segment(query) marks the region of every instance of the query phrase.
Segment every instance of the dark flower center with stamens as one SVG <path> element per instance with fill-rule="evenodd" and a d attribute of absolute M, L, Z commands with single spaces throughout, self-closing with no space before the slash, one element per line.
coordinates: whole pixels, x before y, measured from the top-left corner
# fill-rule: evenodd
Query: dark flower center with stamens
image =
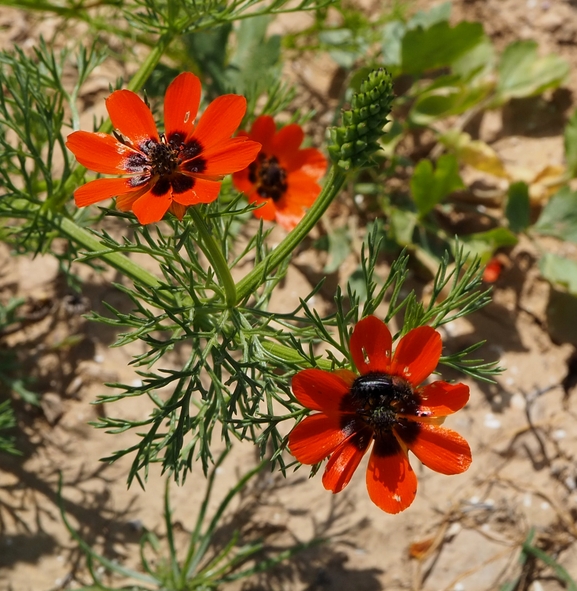
<path fill-rule="evenodd" d="M 164 142 L 160 143 L 152 140 L 148 140 L 140 146 L 142 151 L 148 156 L 151 175 L 163 177 L 172 175 L 177 170 L 179 162 L 179 151 L 173 146 Z"/>
<path fill-rule="evenodd" d="M 256 161 L 249 166 L 249 179 L 252 183 L 257 184 L 257 191 L 258 195 L 264 198 L 270 198 L 275 202 L 281 199 L 288 187 L 287 182 L 287 174 L 285 169 L 279 165 L 277 158 L 273 156 L 268 158 L 261 152 Z"/>
<path fill-rule="evenodd" d="M 195 183 L 194 178 L 182 172 L 201 173 L 206 169 L 206 160 L 200 156 L 203 151 L 202 145 L 196 140 L 183 141 L 185 134 L 173 132 L 168 139 L 163 135 L 160 136 L 160 142 L 153 139 L 148 139 L 140 143 L 138 147 L 141 152 L 130 155 L 124 165 L 129 172 L 140 174 L 129 181 L 133 187 L 138 187 L 147 183 L 150 178 L 155 178 L 156 182 L 150 191 L 155 195 L 165 195 L 171 188 L 173 193 L 183 193 L 191 189 Z M 115 134 L 118 140 L 122 141 L 121 136 Z"/>
<path fill-rule="evenodd" d="M 353 382 L 350 392 L 350 400 L 358 415 L 373 429 L 376 434 L 391 430 L 399 422 L 398 415 L 418 415 L 419 402 L 410 384 L 402 378 L 379 372 L 372 372 L 359 377 Z"/>

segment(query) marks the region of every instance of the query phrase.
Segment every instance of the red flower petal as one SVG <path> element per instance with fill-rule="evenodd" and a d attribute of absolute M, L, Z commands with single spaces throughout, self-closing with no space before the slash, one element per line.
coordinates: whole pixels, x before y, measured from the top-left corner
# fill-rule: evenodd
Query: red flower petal
<path fill-rule="evenodd" d="M 342 377 L 330 372 L 318 369 L 306 369 L 295 374 L 292 379 L 292 389 L 295 396 L 302 405 L 309 409 L 322 411 L 327 414 L 342 413 L 341 406 L 343 401 L 343 397 L 349 394 L 350 386 L 344 381 Z"/>
<path fill-rule="evenodd" d="M 402 376 L 413 386 L 419 386 L 427 376 L 431 374 L 437 366 L 442 350 L 442 343 L 440 334 L 429 326 L 422 326 L 412 330 L 401 339 L 394 353 L 390 369 L 390 374 Z"/>
<path fill-rule="evenodd" d="M 220 191 L 221 182 L 203 179 L 201 178 L 195 178 L 193 187 L 190 189 L 181 193 L 173 193 L 172 197 L 175 202 L 185 206 L 195 205 L 201 203 L 210 203 L 217 199 Z"/>
<path fill-rule="evenodd" d="M 376 440 L 369 461 L 366 478 L 367 487 L 371 500 L 385 512 L 394 514 L 404 510 L 412 503 L 416 495 L 417 487 L 417 479 L 406 454 L 392 433 L 385 436 L 379 436 Z"/>
<path fill-rule="evenodd" d="M 106 107 L 110 116 L 113 126 L 117 129 L 137 147 L 143 141 L 149 139 L 160 141 L 153 116 L 150 110 L 146 105 L 134 92 L 127 90 L 119 90 L 112 93 L 106 100 Z"/>
<path fill-rule="evenodd" d="M 144 225 L 160 221 L 168 210 L 172 201 L 169 191 L 162 195 L 158 196 L 149 191 L 136 200 L 132 206 L 132 209 L 140 224 Z"/>
<path fill-rule="evenodd" d="M 310 207 L 314 202 L 321 190 L 321 186 L 307 175 L 301 171 L 296 171 L 289 175 L 287 181 L 287 191 L 278 204 L 279 208 L 291 208 L 298 207 L 303 214 L 302 207 Z"/>
<path fill-rule="evenodd" d="M 78 188 L 74 193 L 75 204 L 79 207 L 83 207 L 120 195 L 132 192 L 136 192 L 134 188 L 129 183 L 130 179 L 124 178 L 107 178 L 105 179 L 98 179 L 90 182 Z"/>
<path fill-rule="evenodd" d="M 436 381 L 426 386 L 417 392 L 420 403 L 419 411 L 429 413 L 428 416 L 437 417 L 444 417 L 457 411 L 464 407 L 469 398 L 469 387 L 463 383 L 452 384 L 442 381 Z"/>
<path fill-rule="evenodd" d="M 249 180 L 249 171 L 248 167 L 240 171 L 234 173 L 232 177 L 233 183 L 237 190 L 244 193 L 248 196 L 253 192 L 255 188 L 255 184 Z"/>
<path fill-rule="evenodd" d="M 327 160 L 323 154 L 318 150 L 314 148 L 309 148 L 300 150 L 299 158 L 304 159 L 304 161 L 301 166 L 301 171 L 315 180 L 319 179 L 326 173 L 327 165 Z"/>
<path fill-rule="evenodd" d="M 261 206 L 257 209 L 253 210 L 253 214 L 256 218 L 271 221 L 276 220 L 277 209 L 272 199 L 260 197 L 256 192 L 254 192 L 248 196 L 249 203 Z"/>
<path fill-rule="evenodd" d="M 201 83 L 197 76 L 189 72 L 184 72 L 177 76 L 168 87 L 164 99 L 164 116 L 165 132 L 169 141 L 172 134 L 177 133 L 181 136 L 181 141 L 183 141 L 192 133 L 200 102 L 201 92 Z"/>
<path fill-rule="evenodd" d="M 187 207 L 173 201 L 170 206 L 169 211 L 175 215 L 179 220 L 182 220 L 186 212 L 187 208 Z"/>
<path fill-rule="evenodd" d="M 201 117 L 194 133 L 194 137 L 202 146 L 206 150 L 224 140 L 229 138 L 238 127 L 246 111 L 246 99 L 241 96 L 230 94 L 218 97 L 210 103 Z"/>
<path fill-rule="evenodd" d="M 269 156 L 271 153 L 274 136 L 276 132 L 276 125 L 273 117 L 266 115 L 261 115 L 254 121 L 249 135 L 251 139 L 262 144 L 262 151 Z"/>
<path fill-rule="evenodd" d="M 271 150 L 272 154 L 280 161 L 282 166 L 289 166 L 292 159 L 296 156 L 304 138 L 304 133 L 299 124 L 288 124 L 277 132 L 273 140 Z"/>
<path fill-rule="evenodd" d="M 315 464 L 328 456 L 355 431 L 356 424 L 353 419 L 343 427 L 341 417 L 337 415 L 328 416 L 322 413 L 318 413 L 307 417 L 294 427 L 289 435 L 288 444 L 289 449 L 293 456 L 302 464 Z"/>
<path fill-rule="evenodd" d="M 132 211 L 133 203 L 148 190 L 148 186 L 143 189 L 123 195 L 119 195 L 116 200 L 116 208 L 120 211 L 126 212 L 128 211 Z"/>
<path fill-rule="evenodd" d="M 350 341 L 350 351 L 355 365 L 361 374 L 378 371 L 388 373 L 390 368 L 390 357 L 392 345 L 392 338 L 390 332 L 384 322 L 373 316 L 368 316 L 357 323 L 353 331 Z"/>
<path fill-rule="evenodd" d="M 219 143 L 215 146 L 202 152 L 202 157 L 206 163 L 206 167 L 202 174 L 208 176 L 222 176 L 245 169 L 254 161 L 260 150 L 260 144 L 247 139 L 246 137 L 238 137 L 228 139 Z"/>
<path fill-rule="evenodd" d="M 400 422 L 395 428 L 396 433 L 401 437 L 407 446 L 425 466 L 437 472 L 447 475 L 459 474 L 467 470 L 472 460 L 470 448 L 466 440 L 454 431 L 433 424 L 421 423 L 414 423 L 409 426 L 410 421 L 404 424 Z M 418 429 L 415 434 L 414 425 L 418 425 Z"/>
<path fill-rule="evenodd" d="M 372 431 L 367 428 L 359 432 L 355 433 L 335 450 L 331 455 L 325 469 L 322 480 L 324 488 L 334 493 L 338 493 L 346 487 L 365 453 L 372 440 Z"/>
<path fill-rule="evenodd" d="M 118 142 L 115 138 L 107 134 L 81 131 L 77 131 L 70 134 L 67 139 L 66 145 L 74 154 L 78 162 L 88 169 L 97 172 L 107 174 L 119 174 L 126 171 L 124 164 L 127 157 L 131 154 L 139 154 L 135 150 Z"/>

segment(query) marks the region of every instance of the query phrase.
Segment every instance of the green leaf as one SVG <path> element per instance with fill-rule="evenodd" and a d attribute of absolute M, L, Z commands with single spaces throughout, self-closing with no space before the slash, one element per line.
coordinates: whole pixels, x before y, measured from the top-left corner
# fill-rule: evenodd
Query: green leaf
<path fill-rule="evenodd" d="M 551 88 L 556 88 L 567 78 L 569 71 L 569 65 L 567 61 L 555 54 L 539 57 L 537 52 L 538 44 L 531 40 L 512 42 L 503 52 L 498 69 L 498 80 L 496 90 L 496 96 L 491 106 L 497 106 L 513 98 L 523 98 L 537 95 Z"/>
<path fill-rule="evenodd" d="M 489 87 L 485 85 L 472 86 L 457 76 L 451 75 L 438 78 L 433 84 L 417 96 L 409 115 L 411 122 L 418 125 L 429 125 L 437 119 L 460 114 L 466 111 L 482 100 L 489 93 Z"/>
<path fill-rule="evenodd" d="M 452 63 L 452 72 L 468 79 L 475 75 L 475 77 L 492 72 L 495 65 L 495 49 L 490 39 L 484 35 L 482 40 L 476 45 L 462 55 Z"/>
<path fill-rule="evenodd" d="M 529 192 L 527 184 L 523 182 L 517 182 L 511 184 L 509 188 L 505 212 L 508 221 L 509 227 L 513 232 L 518 233 L 526 230 L 530 223 L 530 203 Z"/>
<path fill-rule="evenodd" d="M 281 69 L 279 64 L 281 40 L 277 34 L 267 38 L 266 33 L 271 18 L 265 15 L 242 20 L 236 32 L 237 42 L 237 48 L 225 73 L 229 88 L 240 94 L 257 96 L 269 89 L 273 84 L 276 78 L 276 72 Z"/>
<path fill-rule="evenodd" d="M 462 22 L 452 28 L 446 21 L 437 23 L 428 29 L 418 28 L 407 32 L 402 41 L 402 69 L 405 73 L 417 75 L 429 70 L 448 66 L 485 39 L 482 24 L 476 23 Z"/>
<path fill-rule="evenodd" d="M 572 178 L 573 177 L 577 176 L 577 109 L 571 117 L 568 122 L 564 132 L 564 137 L 565 157 L 568 170 Z"/>
<path fill-rule="evenodd" d="M 541 234 L 553 236 L 560 239 L 577 243 L 577 192 L 573 192 L 570 188 L 566 186 L 559 190 L 546 205 L 534 227 L 535 230 Z"/>
<path fill-rule="evenodd" d="M 397 244 L 404 246 L 413 244 L 413 233 L 417 221 L 417 217 L 414 212 L 396 208 L 392 210 L 389 221 L 393 236 Z"/>
<path fill-rule="evenodd" d="M 469 251 L 469 255 L 476 255 L 480 258 L 481 264 L 485 264 L 489 261 L 496 249 L 509 246 L 514 246 L 518 240 L 516 236 L 508 228 L 499 227 L 488 231 L 476 233 L 465 236 L 460 236 L 459 239 L 464 245 L 465 251 Z"/>
<path fill-rule="evenodd" d="M 382 57 L 383 63 L 387 66 L 400 66 L 401 62 L 401 55 L 402 39 L 406 31 L 406 27 L 404 23 L 396 20 L 386 23 L 382 31 Z"/>
<path fill-rule="evenodd" d="M 329 257 L 324 269 L 324 273 L 331 273 L 335 271 L 339 268 L 351 251 L 350 236 L 349 238 L 348 228 L 342 227 L 343 228 L 338 228 L 328 234 L 328 249 Z"/>
<path fill-rule="evenodd" d="M 453 191 L 465 187 L 459 173 L 459 169 L 457 159 L 452 155 L 445 154 L 439 157 L 435 171 L 430 160 L 423 159 L 416 166 L 412 177 L 410 183 L 412 194 L 421 218 L 425 215 Z"/>
<path fill-rule="evenodd" d="M 577 262 L 551 253 L 546 253 L 539 262 L 539 266 L 542 276 L 552 284 L 562 287 L 573 295 L 577 295 Z"/>
<path fill-rule="evenodd" d="M 408 21 L 407 26 L 410 30 L 420 26 L 426 29 L 439 22 L 448 21 L 450 17 L 451 9 L 451 2 L 445 2 L 426 11 L 419 11 Z"/>

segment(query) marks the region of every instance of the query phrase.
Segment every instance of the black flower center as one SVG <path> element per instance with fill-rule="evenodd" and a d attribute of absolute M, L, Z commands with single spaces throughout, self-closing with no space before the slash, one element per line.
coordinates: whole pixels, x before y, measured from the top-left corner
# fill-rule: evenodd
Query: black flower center
<path fill-rule="evenodd" d="M 379 372 L 372 372 L 359 377 L 353 382 L 350 392 L 350 401 L 358 414 L 368 426 L 372 428 L 376 435 L 390 430 L 399 423 L 398 415 L 418 415 L 419 401 L 410 384 L 402 378 Z"/>
<path fill-rule="evenodd" d="M 162 137 L 160 143 L 153 140 L 147 140 L 140 145 L 140 149 L 148 157 L 151 176 L 167 177 L 177 172 L 179 161 L 179 150 L 172 145 L 165 142 Z"/>
<path fill-rule="evenodd" d="M 252 183 L 257 184 L 257 193 L 264 198 L 269 198 L 276 202 L 280 200 L 287 190 L 287 174 L 285 169 L 279 165 L 278 159 L 272 155 L 269 159 L 261 152 L 256 161 L 249 166 L 249 179 Z"/>

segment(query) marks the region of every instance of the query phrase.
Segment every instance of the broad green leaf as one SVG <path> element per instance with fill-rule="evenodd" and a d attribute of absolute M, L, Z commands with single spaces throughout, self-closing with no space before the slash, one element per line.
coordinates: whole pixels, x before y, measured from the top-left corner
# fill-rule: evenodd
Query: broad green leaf
<path fill-rule="evenodd" d="M 402 41 L 402 71 L 409 74 L 418 75 L 429 70 L 449 66 L 464 54 L 470 50 L 484 39 L 483 26 L 479 23 L 462 22 L 452 28 L 447 22 L 443 21 L 436 24 L 427 29 L 419 28 L 407 31 Z"/>
<path fill-rule="evenodd" d="M 223 25 L 189 34 L 183 35 L 183 41 L 187 52 L 194 63 L 198 64 L 200 69 L 205 76 L 213 81 L 210 88 L 212 95 L 208 98 L 213 98 L 217 95 L 226 92 L 229 88 L 229 83 L 226 79 L 225 66 L 229 36 L 232 30 L 232 24 L 228 23 Z"/>
<path fill-rule="evenodd" d="M 526 230 L 530 223 L 530 206 L 529 189 L 526 183 L 522 182 L 511 183 L 509 188 L 505 212 L 510 228 L 513 232 L 518 233 Z"/>
<path fill-rule="evenodd" d="M 419 11 L 407 22 L 407 28 L 412 29 L 416 28 L 420 26 L 426 29 L 439 22 L 448 21 L 450 17 L 451 9 L 451 2 L 445 2 L 426 11 Z"/>
<path fill-rule="evenodd" d="M 468 133 L 463 132 L 455 134 L 449 133 L 442 136 L 440 141 L 445 145 L 453 149 L 459 161 L 476 169 L 493 175 L 502 178 L 509 178 L 509 175 L 505 169 L 502 161 L 498 155 L 491 147 L 481 140 L 472 140 Z"/>
<path fill-rule="evenodd" d="M 552 284 L 547 309 L 547 326 L 552 339 L 557 343 L 568 342 L 577 345 L 577 305 L 577 262 L 551 253 L 546 253 L 539 262 L 539 266 L 542 276 Z"/>
<path fill-rule="evenodd" d="M 492 72 L 494 68 L 496 59 L 494 46 L 489 38 L 484 35 L 481 41 L 452 62 L 452 72 L 459 75 L 467 80 Z"/>
<path fill-rule="evenodd" d="M 498 80 L 496 90 L 496 96 L 491 106 L 497 106 L 513 98 L 524 98 L 540 94 L 548 89 L 558 87 L 567 78 L 569 71 L 569 65 L 567 61 L 555 54 L 550 54 L 543 57 L 538 57 L 538 44 L 530 39 L 511 43 L 503 53 L 498 68 Z"/>
<path fill-rule="evenodd" d="M 480 257 L 482 264 L 486 264 L 491 258 L 496 250 L 501 247 L 514 246 L 517 242 L 517 237 L 507 228 L 500 227 L 486 231 L 464 236 L 459 236 L 459 240 L 465 245 L 465 250 L 469 250 L 469 256 L 476 255 Z"/>
<path fill-rule="evenodd" d="M 405 24 L 400 21 L 392 21 L 385 24 L 382 31 L 382 59 L 384 64 L 388 66 L 399 66 L 401 63 L 401 55 L 402 39 L 405 34 L 406 30 Z"/>
<path fill-rule="evenodd" d="M 539 260 L 539 266 L 542 276 L 553 284 L 562 287 L 574 295 L 577 295 L 577 262 L 551 253 L 547 253 Z"/>
<path fill-rule="evenodd" d="M 412 194 L 421 218 L 425 215 L 453 191 L 465 187 L 459 173 L 459 169 L 457 160 L 453 155 L 445 154 L 438 159 L 436 169 L 434 169 L 430 160 L 424 159 L 417 164 L 413 173 L 410 183 Z"/>
<path fill-rule="evenodd" d="M 276 72 L 280 70 L 280 36 L 276 35 L 266 37 L 267 28 L 271 19 L 267 16 L 259 16 L 242 20 L 236 33 L 237 41 L 236 50 L 230 61 L 230 65 L 226 71 L 226 76 L 232 88 L 239 94 L 256 96 L 269 89 L 276 78 Z"/>
<path fill-rule="evenodd" d="M 417 219 L 416 214 L 412 211 L 404 210 L 396 208 L 391 213 L 389 221 L 394 240 L 401 246 L 405 246 L 413 244 L 413 234 Z"/>
<path fill-rule="evenodd" d="M 324 273 L 332 273 L 339 268 L 351 251 L 350 239 L 347 227 L 342 227 L 334 230 L 328 234 L 328 251 L 329 257 L 324 269 Z"/>
<path fill-rule="evenodd" d="M 486 86 L 473 86 L 466 84 L 456 76 L 447 76 L 442 78 L 418 95 L 409 115 L 412 123 L 419 125 L 429 125 L 437 119 L 460 114 L 466 111 L 482 100 L 488 93 L 490 89 Z M 446 81 L 445 85 L 439 84 Z"/>
<path fill-rule="evenodd" d="M 553 236 L 561 239 L 577 243 L 577 192 L 573 192 L 569 187 L 565 186 L 553 196 L 544 208 L 537 222 L 533 228 L 541 234 Z"/>
<path fill-rule="evenodd" d="M 569 120 L 565 128 L 564 135 L 565 159 L 566 159 L 567 167 L 571 177 L 577 177 L 577 109 Z"/>

